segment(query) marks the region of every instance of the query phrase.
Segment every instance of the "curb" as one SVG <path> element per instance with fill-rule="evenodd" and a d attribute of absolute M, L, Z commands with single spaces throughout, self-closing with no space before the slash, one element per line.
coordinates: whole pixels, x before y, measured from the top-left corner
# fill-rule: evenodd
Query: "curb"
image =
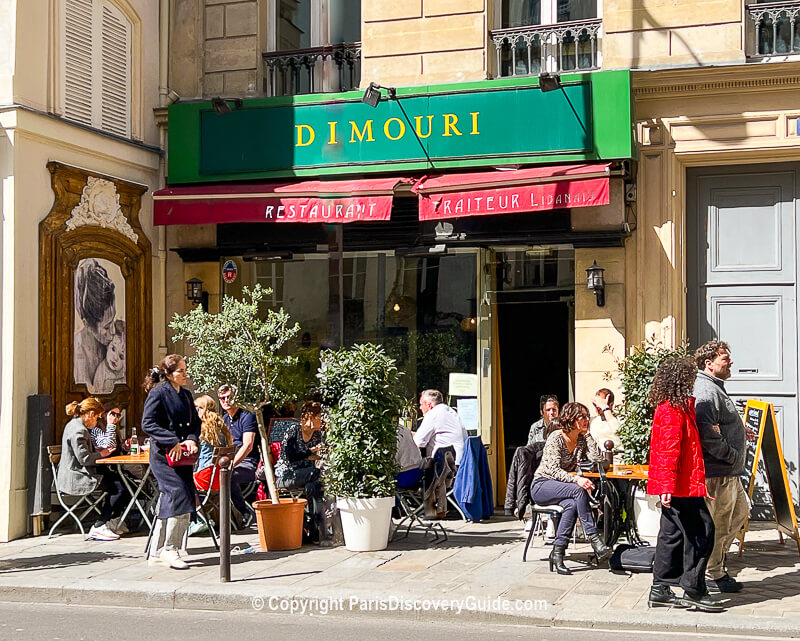
<path fill-rule="evenodd" d="M 580 610 L 557 605 L 546 612 L 517 613 L 486 610 L 466 610 L 460 611 L 431 609 L 401 610 L 346 608 L 340 611 L 304 613 L 310 616 L 325 616 L 354 617 L 367 616 L 395 619 L 399 617 L 421 621 L 480 623 L 602 630 L 652 630 L 679 633 L 773 636 L 783 638 L 800 638 L 800 616 L 784 617 L 767 617 L 689 612 L 681 610 L 679 616 L 672 612 L 587 610 L 583 604 Z M 284 604 L 315 599 L 326 600 L 381 599 L 374 591 L 334 589 L 318 594 L 309 591 L 297 596 L 278 586 L 272 588 L 237 586 L 236 590 L 225 592 L 220 589 L 189 587 L 182 583 L 126 581 L 123 586 L 117 581 L 94 581 L 91 586 L 71 582 L 58 585 L 51 583 L 0 584 L 0 601 L 168 609 L 229 611 L 234 610 L 260 611 L 265 614 L 289 614 L 288 609 L 266 606 Z"/>

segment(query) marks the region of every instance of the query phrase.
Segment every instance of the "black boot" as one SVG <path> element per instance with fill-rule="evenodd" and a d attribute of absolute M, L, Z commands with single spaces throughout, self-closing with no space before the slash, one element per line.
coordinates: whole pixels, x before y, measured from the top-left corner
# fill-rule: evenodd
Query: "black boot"
<path fill-rule="evenodd" d="M 611 548 L 605 545 L 599 534 L 596 533 L 588 537 L 590 543 L 597 558 L 598 562 L 603 560 L 611 556 L 613 552 Z"/>
<path fill-rule="evenodd" d="M 572 575 L 571 571 L 564 565 L 564 557 L 566 546 L 564 545 L 553 545 L 549 559 L 549 568 L 551 572 L 555 569 L 558 574 L 563 575 Z"/>

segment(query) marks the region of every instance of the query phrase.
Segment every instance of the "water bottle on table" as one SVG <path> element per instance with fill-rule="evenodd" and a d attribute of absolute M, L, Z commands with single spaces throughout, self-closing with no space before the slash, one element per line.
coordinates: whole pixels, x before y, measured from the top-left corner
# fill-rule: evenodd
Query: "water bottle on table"
<path fill-rule="evenodd" d="M 132 434 L 130 438 L 130 455 L 136 455 L 140 454 L 140 448 L 137 433 L 135 425 L 132 429 Z"/>

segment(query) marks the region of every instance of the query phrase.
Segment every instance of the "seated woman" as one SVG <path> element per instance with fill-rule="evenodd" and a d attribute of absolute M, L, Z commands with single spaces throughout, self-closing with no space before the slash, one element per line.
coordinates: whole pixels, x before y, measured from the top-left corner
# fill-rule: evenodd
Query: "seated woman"
<path fill-rule="evenodd" d="M 290 426 L 287 430 L 282 442 L 279 456 L 275 468 L 276 483 L 279 488 L 303 488 L 310 507 L 314 525 L 317 531 L 311 533 L 312 540 L 317 534 L 320 540 L 327 537 L 327 529 L 325 525 L 323 502 L 323 491 L 320 471 L 314 463 L 320 459 L 319 453 L 321 449 L 321 404 L 316 401 L 306 401 L 301 408 L 300 423 Z"/>
<path fill-rule="evenodd" d="M 209 490 L 213 469 L 212 460 L 214 447 L 224 447 L 233 445 L 233 438 L 229 429 L 218 413 L 216 404 L 212 397 L 205 394 L 195 399 L 194 404 L 201 422 L 201 427 L 199 439 L 200 443 L 198 458 L 194 472 L 194 482 L 197 489 L 203 491 Z M 213 485 L 210 489 L 214 491 L 219 491 L 219 472 L 214 477 Z"/>
<path fill-rule="evenodd" d="M 122 481 L 116 469 L 109 465 L 99 465 L 96 469 L 101 476 L 101 488 L 108 493 L 101 506 L 101 514 L 97 521 L 105 519 L 105 526 L 118 536 L 129 531 L 125 523 L 119 520 L 127 504 L 125 490 Z M 107 456 L 118 454 L 118 442 L 117 427 L 121 414 L 121 408 L 116 404 L 112 403 L 105 406 L 106 414 L 105 426 L 99 421 L 89 431 L 90 437 L 94 450 L 107 452 Z"/>
<path fill-rule="evenodd" d="M 590 479 L 569 473 L 576 471 L 579 460 L 589 459 L 596 462 L 604 460 L 601 452 L 589 433 L 590 414 L 586 406 L 579 403 L 567 403 L 562 409 L 557 424 L 558 428 L 551 433 L 545 444 L 541 463 L 535 473 L 531 488 L 532 501 L 542 505 L 558 504 L 564 508 L 559 523 L 549 561 L 551 571 L 555 568 L 559 574 L 572 574 L 564 564 L 564 554 L 576 523 L 576 514 L 579 518 L 598 560 L 606 559 L 613 552 L 601 539 L 590 509 L 589 492 L 595 487 Z"/>

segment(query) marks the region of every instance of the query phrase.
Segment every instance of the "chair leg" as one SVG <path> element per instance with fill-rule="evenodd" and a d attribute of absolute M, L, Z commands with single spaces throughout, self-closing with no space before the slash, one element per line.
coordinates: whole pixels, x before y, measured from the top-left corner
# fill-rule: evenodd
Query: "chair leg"
<path fill-rule="evenodd" d="M 203 510 L 198 510 L 197 513 L 198 517 L 204 522 L 207 527 L 213 542 L 215 549 L 219 552 L 219 546 L 215 532 L 210 520 Z M 188 529 L 187 531 L 187 537 L 188 535 Z"/>
<path fill-rule="evenodd" d="M 145 555 L 148 556 L 152 541 L 153 534 L 158 520 L 159 511 L 160 505 L 160 500 L 156 504 L 156 510 L 152 520 L 151 526 L 149 532 L 144 550 Z"/>
<path fill-rule="evenodd" d="M 467 517 L 458 504 L 458 503 L 453 496 L 451 491 L 451 493 L 447 494 L 447 503 L 453 506 L 459 514 L 464 521 L 468 521 Z"/>
<path fill-rule="evenodd" d="M 523 562 L 526 562 L 527 552 L 534 534 L 534 527 L 531 527 L 530 531 L 529 531 L 523 551 L 523 556 L 522 558 Z"/>
<path fill-rule="evenodd" d="M 84 496 L 80 498 L 77 502 L 70 507 L 64 501 L 59 491 L 57 489 L 57 498 L 61 506 L 66 512 L 54 523 L 49 532 L 48 538 L 52 538 L 53 533 L 62 522 L 69 517 L 73 517 L 82 536 L 86 534 L 82 524 L 81 519 L 75 512 L 85 501 L 88 502 L 88 498 Z"/>

